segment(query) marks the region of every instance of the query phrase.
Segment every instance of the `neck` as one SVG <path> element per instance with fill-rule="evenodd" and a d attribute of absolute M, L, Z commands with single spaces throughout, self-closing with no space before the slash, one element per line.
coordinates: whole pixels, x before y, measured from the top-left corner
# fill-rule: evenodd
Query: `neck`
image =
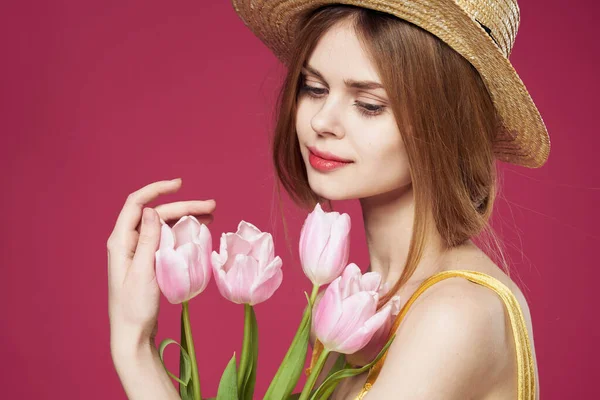
<path fill-rule="evenodd" d="M 410 242 L 413 230 L 414 204 L 412 185 L 399 189 L 372 197 L 360 199 L 370 260 L 370 266 L 369 271 L 379 272 L 382 276 L 382 283 L 388 282 L 391 286 L 398 280 L 402 273 L 407 259 Z M 422 257 L 417 268 L 407 283 L 407 285 L 420 282 L 442 269 L 442 258 L 445 248 L 441 237 L 431 222 L 426 234 L 425 243 Z"/>

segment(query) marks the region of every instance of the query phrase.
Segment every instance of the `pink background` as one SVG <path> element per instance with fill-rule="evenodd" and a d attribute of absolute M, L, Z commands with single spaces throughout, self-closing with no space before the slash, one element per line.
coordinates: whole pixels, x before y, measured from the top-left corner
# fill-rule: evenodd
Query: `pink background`
<path fill-rule="evenodd" d="M 0 89 L 0 158 L 2 198 L 1 228 L 0 331 L 1 384 L 5 398 L 52 399 L 125 399 L 110 357 L 107 305 L 106 241 L 127 194 L 152 181 L 182 176 L 183 186 L 179 193 L 163 197 L 160 202 L 215 198 L 218 204 L 211 230 L 216 244 L 221 231 L 233 231 L 243 218 L 274 234 L 278 252 L 284 260 L 284 283 L 271 301 L 256 307 L 261 333 L 257 398 L 263 395 L 295 331 L 309 286 L 299 267 L 295 248 L 305 212 L 285 201 L 293 252 L 287 251 L 273 190 L 273 174 L 267 142 L 277 87 L 283 69 L 265 46 L 243 25 L 228 1 L 124 1 L 91 2 L 67 1 L 6 3 L 0 15 L 1 84 Z M 591 0 L 567 8 L 567 1 L 523 0 L 521 27 L 511 59 L 527 85 L 548 126 L 553 146 L 548 164 L 536 171 L 502 164 L 504 182 L 495 225 L 505 240 L 513 269 L 529 300 L 533 317 L 542 399 L 600 398 L 597 381 L 598 335 L 596 288 L 600 187 L 597 122 L 599 83 L 595 19 L 600 7 Z M 243 309 L 220 298 L 213 281 L 205 294 L 190 303 L 204 396 L 215 396 L 219 376 L 233 352 L 241 349 Z M 353 216 L 353 243 L 351 259 L 364 268 L 368 259 L 357 202 L 337 203 L 337 207 Z M 179 308 L 162 300 L 159 339 L 178 336 Z M 176 370 L 177 352 L 169 346 L 166 356 L 171 369 Z"/>

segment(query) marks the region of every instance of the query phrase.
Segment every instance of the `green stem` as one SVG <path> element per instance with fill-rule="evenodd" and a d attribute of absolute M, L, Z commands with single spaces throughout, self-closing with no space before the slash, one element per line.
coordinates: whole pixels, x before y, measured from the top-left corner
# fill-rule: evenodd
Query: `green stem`
<path fill-rule="evenodd" d="M 317 360 L 309 376 L 301 393 L 299 400 L 308 400 L 310 396 L 311 392 L 320 373 L 325 364 L 326 360 L 330 353 L 330 350 L 324 349 Z"/>
<path fill-rule="evenodd" d="M 314 306 L 315 301 L 318 294 L 319 285 L 313 285 L 312 294 L 311 292 L 310 301 L 311 307 Z"/>
<path fill-rule="evenodd" d="M 200 388 L 199 376 L 192 334 L 189 315 L 189 308 L 188 301 L 185 301 L 181 304 L 183 305 L 184 323 L 184 327 L 188 354 L 191 360 L 191 379 L 193 387 L 193 392 L 194 400 L 202 400 Z"/>
<path fill-rule="evenodd" d="M 240 369 L 237 377 L 237 381 L 239 394 L 239 398 L 242 399 L 244 394 L 245 388 L 243 388 L 244 380 L 245 376 L 247 373 L 248 359 L 250 351 L 252 331 L 251 329 L 252 327 L 252 306 L 248 304 L 244 304 L 244 333 L 242 346 L 242 350 L 240 358 Z"/>

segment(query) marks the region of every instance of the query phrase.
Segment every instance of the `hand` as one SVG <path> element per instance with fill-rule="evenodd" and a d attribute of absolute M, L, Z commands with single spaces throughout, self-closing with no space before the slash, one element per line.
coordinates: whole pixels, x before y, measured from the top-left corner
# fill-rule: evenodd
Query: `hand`
<path fill-rule="evenodd" d="M 160 181 L 152 183 L 130 194 L 127 199 L 119 215 L 114 228 L 107 241 L 108 259 L 109 313 L 111 336 L 111 351 L 152 344 L 157 332 L 157 323 L 159 308 L 160 292 L 155 273 L 155 253 L 160 241 L 160 219 L 172 225 L 185 215 L 193 215 L 201 222 L 207 224 L 213 221 L 212 213 L 216 206 L 215 200 L 199 201 L 185 201 L 165 204 L 152 208 L 144 208 L 145 204 L 155 200 L 159 195 L 176 192 L 181 186 L 181 179 L 170 181 Z"/>

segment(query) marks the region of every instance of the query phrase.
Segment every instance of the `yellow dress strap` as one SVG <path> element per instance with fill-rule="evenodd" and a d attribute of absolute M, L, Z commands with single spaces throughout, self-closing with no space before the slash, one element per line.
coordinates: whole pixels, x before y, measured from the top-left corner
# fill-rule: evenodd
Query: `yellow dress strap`
<path fill-rule="evenodd" d="M 518 380 L 518 400 L 535 400 L 535 375 L 534 364 L 529 337 L 524 318 L 519 304 L 514 295 L 507 286 L 492 276 L 477 271 L 463 270 L 451 270 L 437 273 L 425 280 L 417 289 L 398 314 L 390 331 L 389 339 L 396 331 L 409 308 L 420 295 L 428 288 L 438 282 L 451 277 L 464 277 L 470 281 L 492 289 L 500 296 L 504 303 L 508 312 L 516 345 Z M 367 380 L 360 393 L 354 400 L 361 400 L 371 388 L 378 376 L 387 355 L 387 352 L 369 371 Z"/>

